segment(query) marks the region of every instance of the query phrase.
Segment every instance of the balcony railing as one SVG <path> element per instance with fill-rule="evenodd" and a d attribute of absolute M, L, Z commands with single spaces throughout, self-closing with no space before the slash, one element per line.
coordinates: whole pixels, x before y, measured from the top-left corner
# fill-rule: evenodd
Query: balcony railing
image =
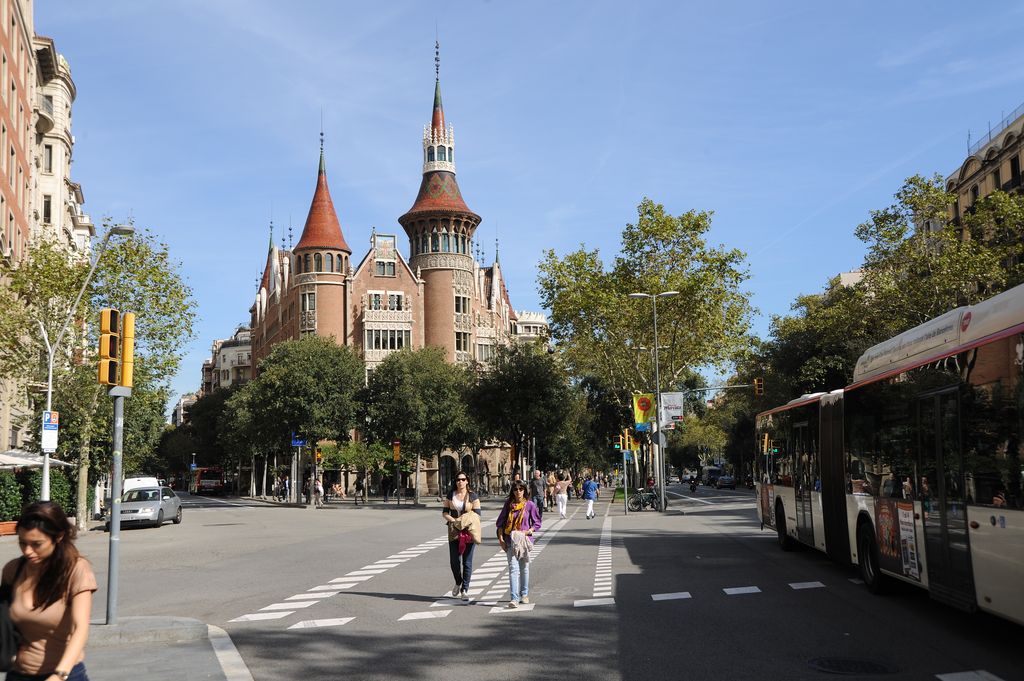
<path fill-rule="evenodd" d="M 53 129 L 55 121 L 54 116 L 54 109 L 52 99 L 48 99 L 40 95 L 38 99 L 36 127 L 36 131 L 41 134 L 46 133 Z"/>
<path fill-rule="evenodd" d="M 969 147 L 968 156 L 974 155 L 979 150 L 991 141 L 1007 128 L 1018 118 L 1024 115 L 1024 103 L 1023 103 L 991 129 L 975 143 Z"/>
<path fill-rule="evenodd" d="M 364 308 L 363 317 L 363 322 L 397 322 L 412 323 L 412 310 L 392 310 Z"/>

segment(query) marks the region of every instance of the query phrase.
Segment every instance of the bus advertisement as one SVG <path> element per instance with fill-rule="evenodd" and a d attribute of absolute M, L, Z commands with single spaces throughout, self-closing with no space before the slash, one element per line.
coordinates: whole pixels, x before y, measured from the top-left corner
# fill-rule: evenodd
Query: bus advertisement
<path fill-rule="evenodd" d="M 958 308 L 869 349 L 859 358 L 851 385 L 833 392 L 809 394 L 756 416 L 755 482 L 758 514 L 763 524 L 774 529 L 783 550 L 799 542 L 823 551 L 838 562 L 857 565 L 867 587 L 878 594 L 891 579 L 926 588 L 932 598 L 969 611 L 980 609 L 1024 625 L 1024 482 L 1024 284 L 973 306 Z"/>

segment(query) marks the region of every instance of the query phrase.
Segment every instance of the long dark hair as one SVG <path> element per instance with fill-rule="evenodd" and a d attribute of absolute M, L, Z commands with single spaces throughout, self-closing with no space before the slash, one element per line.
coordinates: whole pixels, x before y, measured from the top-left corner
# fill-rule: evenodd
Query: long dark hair
<path fill-rule="evenodd" d="M 506 506 L 510 508 L 515 501 L 515 493 L 516 489 L 522 489 L 524 496 L 524 500 L 528 501 L 527 494 L 527 486 L 525 482 L 521 480 L 516 480 L 511 483 L 508 497 L 506 501 Z"/>
<path fill-rule="evenodd" d="M 17 523 L 16 530 L 38 530 L 54 541 L 54 550 L 42 565 L 42 570 L 33 594 L 33 610 L 45 609 L 68 595 L 71 576 L 81 555 L 73 543 L 78 533 L 76 529 L 69 521 L 59 504 L 49 501 L 38 501 L 26 507 Z"/>
<path fill-rule="evenodd" d="M 458 490 L 457 483 L 457 478 L 461 475 L 465 476 L 467 484 L 466 486 L 467 496 L 467 502 L 472 491 L 472 477 L 465 471 L 461 470 L 456 473 L 452 479 L 450 494 L 454 497 L 455 492 Z"/>

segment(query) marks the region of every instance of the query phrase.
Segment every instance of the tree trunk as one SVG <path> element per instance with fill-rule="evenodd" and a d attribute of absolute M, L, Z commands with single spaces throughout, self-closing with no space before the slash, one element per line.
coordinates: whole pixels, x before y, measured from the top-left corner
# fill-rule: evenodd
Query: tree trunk
<path fill-rule="evenodd" d="M 91 516 L 88 504 L 89 473 L 91 432 L 93 427 L 95 413 L 99 397 L 99 389 L 92 391 L 92 400 L 86 413 L 87 415 L 82 426 L 78 468 L 77 494 L 76 505 L 76 521 L 77 529 L 83 531 L 88 530 L 88 521 Z"/>

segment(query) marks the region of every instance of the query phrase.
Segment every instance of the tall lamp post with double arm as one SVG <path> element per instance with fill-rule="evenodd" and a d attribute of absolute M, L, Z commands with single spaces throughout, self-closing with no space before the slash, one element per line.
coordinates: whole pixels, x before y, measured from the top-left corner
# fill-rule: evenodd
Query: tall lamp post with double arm
<path fill-rule="evenodd" d="M 41 320 L 37 320 L 48 355 L 48 372 L 46 406 L 46 412 L 50 412 L 52 406 L 53 368 L 55 356 L 60 347 L 61 342 L 95 271 L 102 255 L 112 235 L 130 235 L 134 233 L 134 226 L 127 224 L 116 224 L 108 228 L 96 250 L 89 272 L 83 282 L 75 300 L 70 308 L 54 341 L 50 342 L 47 332 L 46 327 Z M 50 499 L 50 449 L 44 449 L 42 476 L 40 495 L 41 500 L 46 501 Z"/>
<path fill-rule="evenodd" d="M 655 461 L 657 468 L 660 507 L 663 513 L 666 509 L 664 453 L 659 441 L 661 428 L 660 420 L 661 410 L 661 401 L 659 354 L 659 348 L 657 324 L 657 298 L 665 298 L 678 295 L 679 291 L 666 291 L 657 294 L 641 293 L 630 293 L 627 297 L 635 299 L 650 299 L 652 303 L 654 341 L 653 346 L 655 377 L 656 405 L 655 412 L 655 428 L 653 440 L 653 444 L 656 449 Z"/>

